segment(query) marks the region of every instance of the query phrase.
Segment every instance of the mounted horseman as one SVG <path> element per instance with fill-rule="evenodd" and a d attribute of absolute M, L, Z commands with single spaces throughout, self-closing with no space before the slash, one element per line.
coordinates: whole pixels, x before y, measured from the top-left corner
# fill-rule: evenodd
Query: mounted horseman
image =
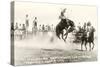
<path fill-rule="evenodd" d="M 90 20 L 86 25 L 85 23 L 85 28 L 84 26 L 83 33 L 81 41 L 82 40 L 81 46 L 81 50 L 83 50 L 83 43 L 84 45 L 86 50 L 87 50 L 87 43 L 89 43 L 90 52 L 92 48 L 93 51 L 94 47 L 94 44 L 95 46 L 94 41 L 94 36 L 95 28 L 92 26 Z M 93 44 L 93 46 L 91 48 L 91 44 Z M 86 44 L 84 44 L 84 43 L 85 43 Z"/>
<path fill-rule="evenodd" d="M 60 19 L 62 20 L 57 24 L 56 29 L 56 34 L 59 39 L 60 39 L 60 33 L 62 35 L 62 39 L 66 42 L 66 40 L 68 33 L 72 32 L 73 31 L 75 26 L 73 21 L 67 18 L 66 18 L 65 14 L 66 10 L 66 8 L 62 10 L 60 15 L 59 18 Z M 64 33 L 64 28 L 66 31 L 65 35 Z M 65 37 L 66 38 L 63 37 L 64 35 Z"/>

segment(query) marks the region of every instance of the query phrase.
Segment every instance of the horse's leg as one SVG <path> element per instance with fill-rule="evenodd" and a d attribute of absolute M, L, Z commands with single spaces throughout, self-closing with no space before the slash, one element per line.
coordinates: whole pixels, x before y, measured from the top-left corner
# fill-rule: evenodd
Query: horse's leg
<path fill-rule="evenodd" d="M 85 41 L 85 46 L 87 52 L 87 41 Z"/>
<path fill-rule="evenodd" d="M 69 33 L 67 33 L 64 39 L 65 43 L 68 35 L 68 34 Z"/>
<path fill-rule="evenodd" d="M 66 38 L 65 40 L 63 36 L 63 30 L 62 32 L 61 35 L 62 33 L 62 38 L 64 41 L 65 42 L 66 42 Z"/>
<path fill-rule="evenodd" d="M 60 40 L 60 34 L 57 34 L 57 36 Z"/>
<path fill-rule="evenodd" d="M 62 39 L 64 40 L 65 43 L 66 41 L 66 39 Z"/>
<path fill-rule="evenodd" d="M 67 39 L 68 34 L 67 32 L 65 39 Z"/>
<path fill-rule="evenodd" d="M 60 32 L 57 27 L 56 32 L 56 34 L 59 39 L 60 39 Z"/>
<path fill-rule="evenodd" d="M 92 41 L 93 46 L 92 49 L 93 51 L 94 48 L 94 44 L 95 46 L 94 41 Z"/>
<path fill-rule="evenodd" d="M 64 39 L 63 36 L 63 30 L 61 34 L 62 34 L 62 39 Z"/>
<path fill-rule="evenodd" d="M 68 34 L 68 30 L 69 29 L 65 28 L 66 32 L 64 35 L 67 35 Z"/>
<path fill-rule="evenodd" d="M 90 49 L 89 49 L 91 52 L 91 42 L 89 42 L 89 45 Z"/>
<path fill-rule="evenodd" d="M 81 46 L 81 50 L 83 50 L 83 45 L 84 41 L 82 40 Z"/>
<path fill-rule="evenodd" d="M 62 40 L 63 38 L 63 32 L 61 32 L 62 36 Z"/>
<path fill-rule="evenodd" d="M 66 28 L 66 33 L 63 35 L 66 35 L 65 39 L 67 39 L 69 29 Z"/>

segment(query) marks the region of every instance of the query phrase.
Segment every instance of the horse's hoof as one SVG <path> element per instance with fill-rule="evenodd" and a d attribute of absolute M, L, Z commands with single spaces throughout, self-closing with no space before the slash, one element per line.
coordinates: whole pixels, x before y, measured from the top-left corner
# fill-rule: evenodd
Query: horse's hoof
<path fill-rule="evenodd" d="M 92 50 L 94 49 L 93 47 Z"/>
<path fill-rule="evenodd" d="M 66 43 L 66 40 L 63 41 Z"/>

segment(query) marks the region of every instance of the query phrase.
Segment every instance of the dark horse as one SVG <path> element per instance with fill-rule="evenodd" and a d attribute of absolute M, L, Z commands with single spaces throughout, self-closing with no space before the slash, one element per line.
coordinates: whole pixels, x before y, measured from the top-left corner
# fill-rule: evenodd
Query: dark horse
<path fill-rule="evenodd" d="M 91 42 L 93 44 L 92 51 L 94 48 L 94 44 L 95 46 L 94 41 L 94 34 L 95 30 L 92 26 L 91 32 L 90 30 L 88 38 L 87 36 L 87 32 L 84 31 L 83 33 L 81 46 L 81 50 L 83 50 L 83 43 L 85 43 L 85 47 L 87 51 L 87 43 L 89 43 L 89 47 L 91 52 Z"/>
<path fill-rule="evenodd" d="M 75 26 L 73 21 L 69 20 L 71 19 L 66 19 L 64 20 L 59 22 L 56 27 L 56 35 L 60 40 L 60 35 L 62 35 L 62 39 L 66 42 L 66 39 L 68 34 L 69 33 L 73 31 Z M 64 34 L 63 36 L 64 32 L 63 30 L 65 29 L 66 31 L 65 37 L 66 36 L 65 38 L 63 38 Z M 67 30 L 69 26 L 71 26 L 69 30 L 67 32 Z"/>

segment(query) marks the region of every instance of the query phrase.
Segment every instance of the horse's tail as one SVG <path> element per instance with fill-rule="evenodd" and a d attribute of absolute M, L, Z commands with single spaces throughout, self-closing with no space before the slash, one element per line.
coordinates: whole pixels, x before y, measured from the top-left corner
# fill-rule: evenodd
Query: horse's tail
<path fill-rule="evenodd" d="M 58 25 L 56 27 L 56 35 L 59 39 L 60 37 L 59 36 L 59 32 Z"/>
<path fill-rule="evenodd" d="M 58 30 L 56 25 L 56 35 L 58 38 Z"/>

